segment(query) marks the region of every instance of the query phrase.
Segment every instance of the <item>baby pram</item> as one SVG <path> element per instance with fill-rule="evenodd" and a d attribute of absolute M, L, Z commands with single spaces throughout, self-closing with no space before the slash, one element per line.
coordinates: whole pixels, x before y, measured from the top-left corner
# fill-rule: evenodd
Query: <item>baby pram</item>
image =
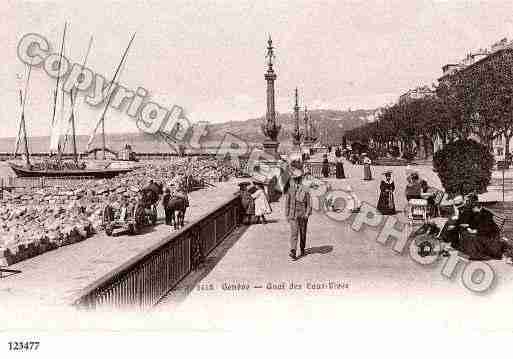
<path fill-rule="evenodd" d="M 418 251 L 419 256 L 424 257 L 432 255 L 438 255 L 443 248 L 442 241 L 443 236 L 447 229 L 448 219 L 440 217 L 431 220 L 431 222 L 425 223 L 419 228 L 412 233 L 410 235 Z"/>

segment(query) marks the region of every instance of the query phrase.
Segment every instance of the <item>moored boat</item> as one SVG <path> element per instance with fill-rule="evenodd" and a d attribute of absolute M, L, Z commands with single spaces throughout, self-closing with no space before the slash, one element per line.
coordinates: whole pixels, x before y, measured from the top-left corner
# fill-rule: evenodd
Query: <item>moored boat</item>
<path fill-rule="evenodd" d="M 121 174 L 129 172 L 135 169 L 137 167 L 113 168 L 106 168 L 62 169 L 36 169 L 31 166 L 28 167 L 23 165 L 19 165 L 8 161 L 8 164 L 18 177 L 82 177 L 105 178 L 111 178 Z"/>
<path fill-rule="evenodd" d="M 126 144 L 120 159 L 116 152 L 107 149 L 105 142 L 105 116 L 112 97 L 112 92 L 110 92 L 103 113 L 94 130 L 87 145 L 88 150 L 85 154 L 90 154 L 89 147 L 100 124 L 102 129 L 102 161 L 80 162 L 80 157 L 77 150 L 75 127 L 75 107 L 77 91 L 72 88 L 69 93 L 71 114 L 65 125 L 71 133 L 70 137 L 73 153 L 73 161 L 63 161 L 63 155 L 68 137 L 67 131 L 63 136 L 61 132 L 63 126 L 56 118 L 57 95 L 59 90 L 59 77 L 57 77 L 54 99 L 50 144 L 50 158 L 41 162 L 31 163 L 28 145 L 28 138 L 25 121 L 25 107 L 31 67 L 29 65 L 24 99 L 20 89 L 21 118 L 19 124 L 14 153 L 15 159 L 18 152 L 19 146 L 23 145 L 25 160 L 23 165 L 12 162 L 7 163 L 18 177 L 79 177 L 110 178 L 133 170 L 139 167 L 131 146 Z M 135 35 L 134 33 L 129 43 L 118 66 L 111 82 L 111 86 L 115 82 L 121 66 L 126 56 Z M 67 25 L 65 24 L 62 40 L 58 70 L 60 71 Z M 91 47 L 92 36 L 82 67 L 83 70 Z M 114 154 L 116 158 L 112 160 L 107 160 L 106 151 Z M 62 111 L 64 107 L 64 92 L 62 93 Z"/>

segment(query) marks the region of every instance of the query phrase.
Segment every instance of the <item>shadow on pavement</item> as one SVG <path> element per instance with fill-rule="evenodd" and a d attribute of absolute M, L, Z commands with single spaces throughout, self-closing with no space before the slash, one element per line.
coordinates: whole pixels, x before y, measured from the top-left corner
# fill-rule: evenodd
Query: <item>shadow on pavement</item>
<path fill-rule="evenodd" d="M 187 298 L 187 297 L 195 288 L 215 267 L 219 263 L 238 240 L 242 237 L 249 227 L 248 225 L 241 225 L 226 238 L 215 248 L 211 251 L 199 267 L 188 275 L 171 290 L 156 304 L 155 309 L 158 310 L 171 310 L 177 306 Z"/>
<path fill-rule="evenodd" d="M 333 251 L 333 246 L 329 245 L 323 245 L 325 246 L 320 246 L 308 248 L 305 249 L 305 254 L 325 254 L 329 253 Z"/>
<path fill-rule="evenodd" d="M 22 271 L 18 270 L 8 269 L 0 268 L 0 278 L 5 278 L 18 274 L 22 273 Z M 4 274 L 5 273 L 7 274 Z"/>
<path fill-rule="evenodd" d="M 277 219 L 266 219 L 266 224 L 277 223 L 278 223 L 281 221 Z M 252 225 L 264 224 L 261 222 L 259 223 L 253 223 Z"/>

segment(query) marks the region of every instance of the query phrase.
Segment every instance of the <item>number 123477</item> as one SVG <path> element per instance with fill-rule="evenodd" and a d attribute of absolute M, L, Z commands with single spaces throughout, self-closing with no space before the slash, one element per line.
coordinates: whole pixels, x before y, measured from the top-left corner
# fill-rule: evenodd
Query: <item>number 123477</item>
<path fill-rule="evenodd" d="M 40 343 L 39 341 L 12 341 L 8 342 L 9 347 L 9 351 L 35 351 L 39 349 Z"/>

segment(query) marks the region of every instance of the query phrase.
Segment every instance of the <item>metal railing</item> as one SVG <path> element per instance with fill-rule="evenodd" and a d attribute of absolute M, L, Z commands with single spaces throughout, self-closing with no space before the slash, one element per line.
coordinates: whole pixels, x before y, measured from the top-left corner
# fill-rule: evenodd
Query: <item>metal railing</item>
<path fill-rule="evenodd" d="M 76 308 L 91 310 L 100 308 L 117 309 L 127 308 L 144 310 L 152 307 L 187 275 L 197 268 L 198 264 L 228 235 L 240 224 L 240 197 L 236 196 L 223 204 L 213 211 L 185 227 L 180 231 L 169 236 L 126 263 L 115 269 L 83 290 L 72 303 Z"/>

